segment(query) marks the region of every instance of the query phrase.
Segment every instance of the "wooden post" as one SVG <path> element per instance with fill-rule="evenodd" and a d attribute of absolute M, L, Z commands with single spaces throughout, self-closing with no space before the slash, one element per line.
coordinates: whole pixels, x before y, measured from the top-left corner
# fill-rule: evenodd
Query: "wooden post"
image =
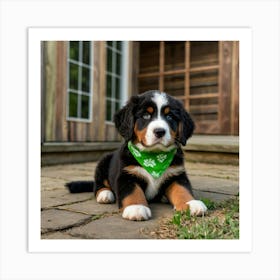
<path fill-rule="evenodd" d="M 232 78 L 231 74 L 232 66 L 232 41 L 220 41 L 219 44 L 219 103 L 218 118 L 220 129 L 219 129 L 221 134 L 230 134 L 231 109 L 231 94 L 232 84 L 231 82 Z"/>
<path fill-rule="evenodd" d="M 56 41 L 49 41 L 45 43 L 45 65 L 46 81 L 45 94 L 46 92 L 45 101 L 45 142 L 51 141 L 55 141 L 55 106 L 56 84 L 57 73 L 56 64 Z"/>
<path fill-rule="evenodd" d="M 231 93 L 231 135 L 239 135 L 239 44 L 238 40 L 233 42 L 232 63 L 232 74 Z"/>
<path fill-rule="evenodd" d="M 97 93 L 100 95 L 100 101 L 99 105 L 100 105 L 99 118 L 99 122 L 100 123 L 96 124 L 99 129 L 99 136 L 98 138 L 103 141 L 106 140 L 105 122 L 106 116 L 105 117 L 106 111 L 106 66 L 107 60 L 106 47 L 106 43 L 107 42 L 103 41 L 100 44 L 99 69 L 100 71 L 99 76 L 100 74 L 99 82 L 100 86 L 99 87 L 100 92 Z"/>
<path fill-rule="evenodd" d="M 67 42 L 58 41 L 56 46 L 57 50 L 56 58 L 57 72 L 56 86 L 55 105 L 55 141 L 67 141 L 67 126 L 66 115 L 67 93 L 67 64 L 65 63 L 67 60 Z"/>
<path fill-rule="evenodd" d="M 185 107 L 188 111 L 190 108 L 190 56 L 190 41 L 186 41 L 185 44 L 185 79 L 184 88 L 185 86 L 184 93 L 185 97 L 184 104 L 185 102 Z"/>
<path fill-rule="evenodd" d="M 159 62 L 160 62 L 159 69 L 159 89 L 162 93 L 164 90 L 164 67 L 165 59 L 164 61 L 165 49 L 164 41 L 161 41 L 160 44 L 160 48 L 159 57 L 160 55 Z"/>
<path fill-rule="evenodd" d="M 130 48 L 131 54 L 131 58 L 130 65 L 131 71 L 130 86 L 129 96 L 139 94 L 139 84 L 138 80 L 139 70 L 139 53 L 140 49 L 139 42 L 133 42 L 130 42 L 131 50 Z"/>

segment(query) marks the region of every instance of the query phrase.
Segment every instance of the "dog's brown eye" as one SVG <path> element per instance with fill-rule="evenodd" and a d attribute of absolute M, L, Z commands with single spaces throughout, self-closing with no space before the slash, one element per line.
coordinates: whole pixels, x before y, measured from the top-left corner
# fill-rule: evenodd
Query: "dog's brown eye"
<path fill-rule="evenodd" d="M 151 118 L 151 115 L 148 113 L 144 113 L 142 117 L 143 119 L 147 120 Z"/>

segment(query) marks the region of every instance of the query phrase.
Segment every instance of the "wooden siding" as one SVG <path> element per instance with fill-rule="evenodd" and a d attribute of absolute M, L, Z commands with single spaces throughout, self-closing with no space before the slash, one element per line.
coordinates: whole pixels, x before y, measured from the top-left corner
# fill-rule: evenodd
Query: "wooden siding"
<path fill-rule="evenodd" d="M 147 90 L 156 89 L 167 92 L 183 102 L 186 109 L 190 112 L 194 119 L 196 124 L 196 128 L 195 132 L 199 134 L 215 134 L 238 135 L 239 131 L 239 49 L 239 43 L 234 41 L 208 42 L 196 41 L 198 42 L 173 42 L 163 41 L 161 42 L 138 42 L 139 55 L 135 61 L 139 65 L 138 84 L 138 92 L 141 93 Z"/>
<path fill-rule="evenodd" d="M 134 42 L 129 43 L 129 75 L 127 84 L 129 95 L 137 94 L 150 89 L 160 89 L 166 91 L 182 101 L 195 119 L 197 134 L 212 134 L 239 135 L 239 42 L 235 41 L 207 42 L 193 42 L 187 41 L 183 42 Z M 106 41 L 93 41 L 93 79 L 92 122 L 67 121 L 66 117 L 67 95 L 67 42 L 61 41 L 42 42 L 42 99 L 41 142 L 86 142 L 117 141 L 121 140 L 115 129 L 113 124 L 105 121 L 106 117 Z"/>
<path fill-rule="evenodd" d="M 112 141 L 120 141 L 120 137 L 116 131 L 114 124 L 105 121 L 106 117 L 106 41 L 94 41 L 92 45 L 93 51 L 93 82 L 92 111 L 92 118 L 91 122 L 75 121 L 67 121 L 67 54 L 68 42 L 64 41 L 50 41 L 42 43 L 42 121 L 41 142 L 89 142 Z M 134 59 L 138 54 L 134 49 L 134 43 L 132 42 L 128 45 L 129 65 L 129 75 L 127 84 L 129 95 L 136 91 L 135 84 L 131 82 L 137 74 L 137 69 L 133 66 Z"/>

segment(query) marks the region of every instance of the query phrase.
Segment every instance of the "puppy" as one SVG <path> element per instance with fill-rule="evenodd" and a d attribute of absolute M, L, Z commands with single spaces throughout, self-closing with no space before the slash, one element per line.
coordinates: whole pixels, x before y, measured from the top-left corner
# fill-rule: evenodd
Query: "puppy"
<path fill-rule="evenodd" d="M 140 95 L 132 96 L 128 102 L 114 117 L 115 126 L 124 139 L 124 143 L 118 150 L 103 157 L 97 165 L 94 182 L 72 182 L 66 185 L 72 193 L 93 190 L 98 203 L 112 203 L 117 202 L 124 219 L 140 221 L 150 219 L 152 215 L 148 202 L 155 201 L 168 200 L 177 211 L 189 209 L 192 215 L 202 215 L 207 209 L 203 202 L 194 199 L 192 188 L 184 167 L 184 156 L 180 145 L 186 145 L 187 139 L 192 135 L 194 128 L 194 122 L 179 101 L 165 93 L 157 91 L 148 91 Z"/>

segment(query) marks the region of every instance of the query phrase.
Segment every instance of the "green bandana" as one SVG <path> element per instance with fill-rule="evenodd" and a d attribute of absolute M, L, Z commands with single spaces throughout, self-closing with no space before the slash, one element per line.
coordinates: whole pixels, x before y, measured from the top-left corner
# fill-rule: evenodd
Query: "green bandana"
<path fill-rule="evenodd" d="M 136 146 L 129 141 L 128 144 L 128 148 L 134 157 L 142 167 L 156 179 L 160 177 L 166 170 L 170 165 L 173 159 L 177 149 L 175 148 L 169 151 L 165 152 L 162 151 L 160 152 L 143 151 L 139 150 Z"/>

